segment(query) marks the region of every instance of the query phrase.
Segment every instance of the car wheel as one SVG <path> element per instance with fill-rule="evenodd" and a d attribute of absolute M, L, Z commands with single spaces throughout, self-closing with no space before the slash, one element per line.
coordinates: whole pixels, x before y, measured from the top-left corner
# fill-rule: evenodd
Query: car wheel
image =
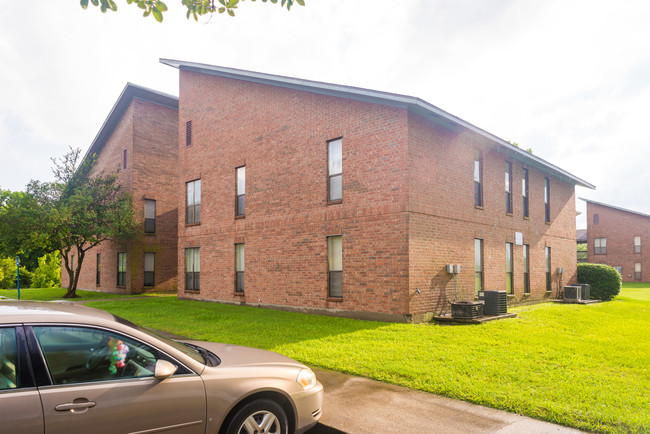
<path fill-rule="evenodd" d="M 288 421 L 286 413 L 281 406 L 273 401 L 266 399 L 262 399 L 248 403 L 237 412 L 232 420 L 227 431 L 228 434 L 288 434 Z"/>

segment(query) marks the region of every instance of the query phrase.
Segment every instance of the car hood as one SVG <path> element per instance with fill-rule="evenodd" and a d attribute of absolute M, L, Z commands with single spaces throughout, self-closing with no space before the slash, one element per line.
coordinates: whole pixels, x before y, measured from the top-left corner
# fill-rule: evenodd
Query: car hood
<path fill-rule="evenodd" d="M 275 365 L 289 365 L 297 367 L 303 367 L 305 366 L 290 358 L 274 352 L 242 346 L 227 344 L 202 341 L 193 341 L 187 340 L 188 343 L 200 346 L 212 352 L 220 358 L 221 362 L 220 366 L 252 366 Z"/>

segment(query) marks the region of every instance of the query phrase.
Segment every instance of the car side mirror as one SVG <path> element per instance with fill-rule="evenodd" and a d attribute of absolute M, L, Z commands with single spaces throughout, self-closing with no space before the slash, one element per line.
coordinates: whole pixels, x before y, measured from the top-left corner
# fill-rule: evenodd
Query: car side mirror
<path fill-rule="evenodd" d="M 157 360 L 155 367 L 154 374 L 154 378 L 158 380 L 162 380 L 172 376 L 177 370 L 177 366 L 165 360 Z"/>

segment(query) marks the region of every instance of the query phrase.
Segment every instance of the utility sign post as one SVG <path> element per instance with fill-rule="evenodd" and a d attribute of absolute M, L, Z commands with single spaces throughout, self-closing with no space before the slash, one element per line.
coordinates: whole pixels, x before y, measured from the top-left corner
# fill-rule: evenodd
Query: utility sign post
<path fill-rule="evenodd" d="M 17 297 L 19 301 L 20 299 L 20 279 L 19 274 L 20 260 L 18 256 L 16 256 L 17 275 Z"/>

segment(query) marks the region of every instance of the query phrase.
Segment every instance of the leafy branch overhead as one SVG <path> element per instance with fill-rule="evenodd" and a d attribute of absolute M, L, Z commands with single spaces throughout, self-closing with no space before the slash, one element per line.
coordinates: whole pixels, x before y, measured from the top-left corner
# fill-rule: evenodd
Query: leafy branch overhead
<path fill-rule="evenodd" d="M 215 12 L 222 13 L 226 13 L 231 16 L 235 17 L 235 12 L 241 0 L 181 0 L 182 5 L 186 7 L 187 11 L 186 15 L 188 19 L 192 16 L 197 22 L 199 16 L 210 14 Z M 153 16 L 158 22 L 162 22 L 163 18 L 163 13 L 168 10 L 166 4 L 160 0 L 126 0 L 128 4 L 134 4 L 144 11 L 143 16 Z M 117 11 L 118 7 L 114 0 L 80 0 L 81 7 L 86 10 L 90 4 L 100 8 L 103 13 L 109 10 L 113 11 Z M 269 1 L 274 4 L 279 3 L 289 11 L 294 4 L 305 5 L 304 0 L 260 0 L 265 3 Z M 250 0 L 254 2 L 257 0 Z"/>

